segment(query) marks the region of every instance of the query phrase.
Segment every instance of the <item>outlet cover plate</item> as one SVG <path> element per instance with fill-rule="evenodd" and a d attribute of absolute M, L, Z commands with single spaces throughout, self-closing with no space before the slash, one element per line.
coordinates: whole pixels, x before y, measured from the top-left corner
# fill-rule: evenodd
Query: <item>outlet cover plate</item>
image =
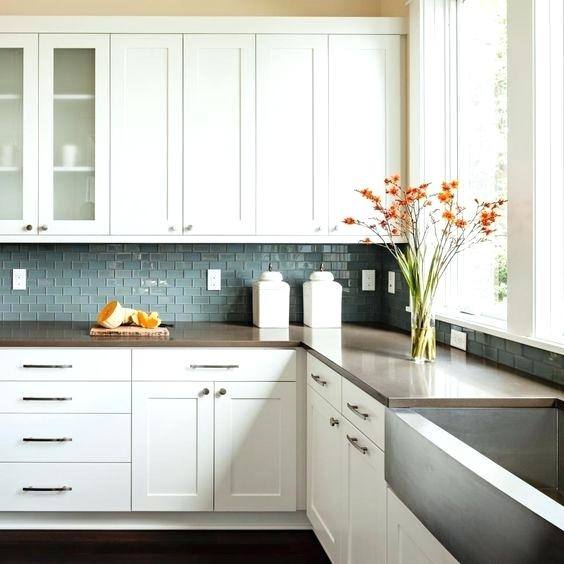
<path fill-rule="evenodd" d="M 375 270 L 362 270 L 362 291 L 375 291 Z"/>
<path fill-rule="evenodd" d="M 388 283 L 387 290 L 388 288 L 388 293 L 393 294 L 395 294 L 395 272 L 393 271 L 388 271 Z"/>
<path fill-rule="evenodd" d="M 27 279 L 26 269 L 13 269 L 12 274 L 12 286 L 13 290 L 26 290 L 26 277 Z"/>
<path fill-rule="evenodd" d="M 453 329 L 451 330 L 450 343 L 451 346 L 465 351 L 467 350 L 467 333 Z"/>
<path fill-rule="evenodd" d="M 221 269 L 207 269 L 207 291 L 217 291 L 221 290 Z"/>

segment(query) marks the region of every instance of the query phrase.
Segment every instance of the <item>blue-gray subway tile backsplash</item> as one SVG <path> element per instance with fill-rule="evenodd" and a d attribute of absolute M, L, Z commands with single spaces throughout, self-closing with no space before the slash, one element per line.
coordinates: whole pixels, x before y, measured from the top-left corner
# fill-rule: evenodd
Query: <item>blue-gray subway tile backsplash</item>
<path fill-rule="evenodd" d="M 313 270 L 317 270 L 322 262 L 343 286 L 343 317 L 344 321 L 373 322 L 379 318 L 380 301 L 376 292 L 361 292 L 361 268 L 379 269 L 379 250 L 362 245 L 292 244 L 0 244 L 0 320 L 53 320 L 78 321 L 93 320 L 101 306 L 110 299 L 117 299 L 127 306 L 158 310 L 165 321 L 221 321 L 252 322 L 252 284 L 271 262 L 273 268 L 281 270 L 291 287 L 290 314 L 292 322 L 301 322 L 303 317 L 302 284 Z M 11 272 L 13 268 L 28 268 L 27 291 L 11 290 Z M 210 268 L 222 268 L 222 290 L 218 292 L 206 290 L 206 271 Z"/>

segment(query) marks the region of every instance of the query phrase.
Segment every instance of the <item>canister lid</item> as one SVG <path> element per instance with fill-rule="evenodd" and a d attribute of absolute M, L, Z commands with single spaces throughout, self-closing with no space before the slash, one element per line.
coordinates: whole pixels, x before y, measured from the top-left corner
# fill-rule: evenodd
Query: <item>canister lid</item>
<path fill-rule="evenodd" d="M 272 281 L 279 282 L 283 280 L 283 278 L 282 273 L 275 271 L 272 270 L 272 264 L 269 264 L 268 271 L 262 272 L 258 280 L 261 281 Z"/>
<path fill-rule="evenodd" d="M 332 273 L 324 270 L 324 266 L 322 262 L 320 269 L 321 270 L 312 272 L 309 278 L 312 281 L 333 281 L 334 277 Z"/>

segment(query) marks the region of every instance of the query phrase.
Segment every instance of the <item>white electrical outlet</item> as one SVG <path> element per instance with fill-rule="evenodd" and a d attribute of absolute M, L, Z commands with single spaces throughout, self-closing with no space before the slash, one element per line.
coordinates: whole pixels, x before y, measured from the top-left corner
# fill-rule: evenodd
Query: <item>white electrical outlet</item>
<path fill-rule="evenodd" d="M 467 347 L 467 333 L 453 329 L 451 330 L 450 345 L 453 347 L 466 351 Z"/>
<path fill-rule="evenodd" d="M 395 294 L 395 272 L 393 271 L 388 271 L 388 293 Z"/>
<path fill-rule="evenodd" d="M 13 269 L 13 277 L 12 282 L 13 282 L 12 286 L 13 290 L 26 290 L 26 269 Z"/>
<path fill-rule="evenodd" d="M 362 291 L 375 291 L 375 270 L 362 270 Z"/>
<path fill-rule="evenodd" d="M 217 291 L 221 290 L 221 269 L 207 269 L 207 290 Z"/>

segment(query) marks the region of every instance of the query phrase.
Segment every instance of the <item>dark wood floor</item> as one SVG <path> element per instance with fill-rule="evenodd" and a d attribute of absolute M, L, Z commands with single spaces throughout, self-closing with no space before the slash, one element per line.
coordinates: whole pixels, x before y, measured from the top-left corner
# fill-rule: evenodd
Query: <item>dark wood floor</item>
<path fill-rule="evenodd" d="M 178 564 L 328 564 L 329 562 L 317 540 L 311 531 L 0 531 L 0 564 Z"/>

